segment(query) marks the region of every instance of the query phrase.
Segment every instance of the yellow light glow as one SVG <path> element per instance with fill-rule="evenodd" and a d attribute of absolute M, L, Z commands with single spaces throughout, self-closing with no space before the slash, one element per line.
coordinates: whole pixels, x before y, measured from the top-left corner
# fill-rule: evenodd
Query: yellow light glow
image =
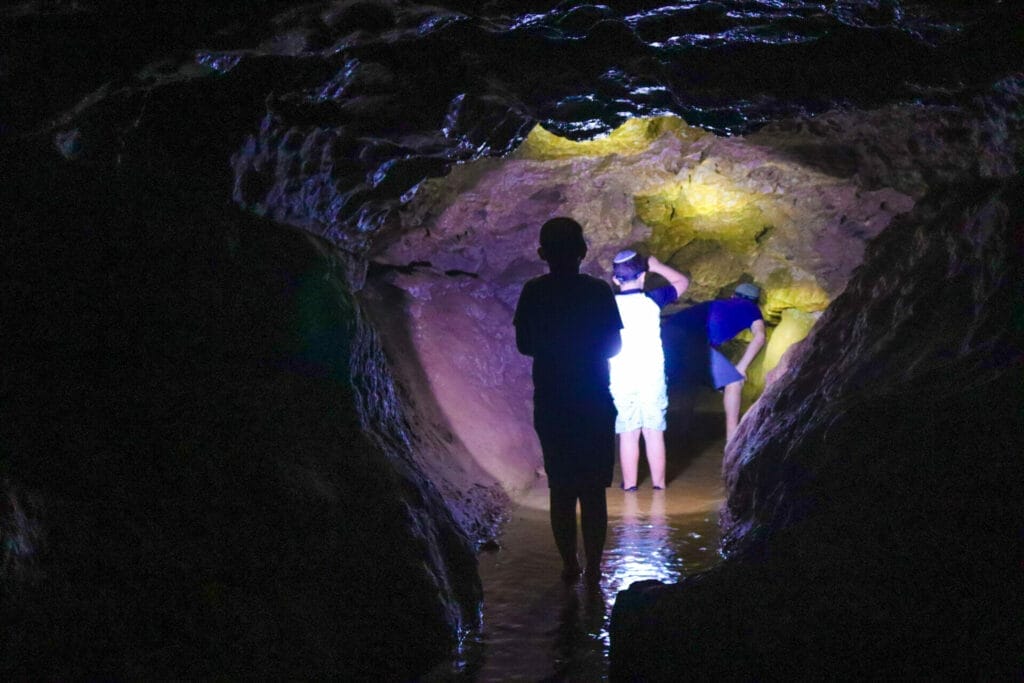
<path fill-rule="evenodd" d="M 667 133 L 672 133 L 684 140 L 691 142 L 707 135 L 702 129 L 688 126 L 683 119 L 672 116 L 647 118 L 631 118 L 609 134 L 591 140 L 575 141 L 561 137 L 546 130 L 539 124 L 534 127 L 515 153 L 518 158 L 533 160 L 550 160 L 585 156 L 628 155 L 642 153 L 656 140 Z"/>
<path fill-rule="evenodd" d="M 756 237 L 763 232 L 769 221 L 755 201 L 756 195 L 730 187 L 723 177 L 721 184 L 695 181 L 672 182 L 645 194 L 636 196 L 634 200 L 636 213 L 639 219 L 652 227 L 652 246 L 659 252 L 674 252 L 696 239 L 714 240 L 737 252 L 750 253 L 756 246 Z"/>
<path fill-rule="evenodd" d="M 830 297 L 812 275 L 797 268 L 781 268 L 765 276 L 761 251 L 766 239 L 776 226 L 784 227 L 793 221 L 792 211 L 780 204 L 780 197 L 754 188 L 743 168 L 726 165 L 720 168 L 713 159 L 704 161 L 705 142 L 693 147 L 692 143 L 711 135 L 702 129 L 692 127 L 676 116 L 630 119 L 606 136 L 577 142 L 535 126 L 516 152 L 516 158 L 540 161 L 612 155 L 640 155 L 662 136 L 675 135 L 686 144 L 683 148 L 686 162 L 675 174 L 646 176 L 647 186 L 633 197 L 635 216 L 652 230 L 644 245 L 652 253 L 686 271 L 691 278 L 690 294 L 700 300 L 718 296 L 742 277 L 753 276 L 763 287 L 761 309 L 768 327 L 769 338 L 765 349 L 748 369 L 748 379 L 744 389 L 744 400 L 749 403 L 763 391 L 765 374 L 776 366 L 786 349 L 807 335 L 817 316 L 830 302 Z M 741 334 L 737 342 L 750 342 L 750 333 Z"/>
<path fill-rule="evenodd" d="M 768 341 L 763 356 L 763 366 L 766 373 L 775 368 L 782 356 L 789 347 L 805 338 L 816 321 L 818 316 L 812 313 L 806 312 L 791 308 L 782 312 L 780 322 L 775 328 L 771 337 Z"/>
<path fill-rule="evenodd" d="M 830 302 L 829 296 L 810 275 L 802 275 L 781 269 L 771 273 L 764 284 L 764 292 L 761 308 L 766 320 L 773 323 L 778 321 L 784 312 L 789 309 L 795 309 L 808 313 L 823 311 Z"/>
<path fill-rule="evenodd" d="M 765 376 L 777 366 L 784 353 L 794 344 L 805 338 L 820 315 L 792 308 L 781 311 L 779 325 L 769 329 L 768 339 L 765 347 L 748 369 L 746 381 L 743 388 L 743 398 L 745 403 L 752 403 L 765 389 Z"/>
<path fill-rule="evenodd" d="M 721 185 L 714 185 L 696 182 L 692 182 L 677 186 L 676 190 L 679 199 L 676 210 L 686 217 L 738 212 L 748 207 L 750 203 L 750 195 L 733 190 Z"/>

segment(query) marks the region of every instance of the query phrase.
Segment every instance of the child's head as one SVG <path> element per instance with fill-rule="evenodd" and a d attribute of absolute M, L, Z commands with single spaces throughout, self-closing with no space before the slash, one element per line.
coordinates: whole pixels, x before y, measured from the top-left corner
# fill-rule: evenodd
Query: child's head
<path fill-rule="evenodd" d="M 542 227 L 540 233 L 540 248 L 538 252 L 541 258 L 547 262 L 552 269 L 569 266 L 578 267 L 579 263 L 587 252 L 587 246 L 584 240 L 582 228 L 575 220 L 565 217 L 558 217 L 548 220 Z"/>
<path fill-rule="evenodd" d="M 647 270 L 647 261 L 634 250 L 624 250 L 617 253 L 613 260 L 612 267 L 614 281 L 619 284 L 630 283 L 640 278 Z"/>
<path fill-rule="evenodd" d="M 760 288 L 752 283 L 742 283 L 734 289 L 734 296 L 740 297 L 756 303 L 759 299 L 760 295 Z"/>

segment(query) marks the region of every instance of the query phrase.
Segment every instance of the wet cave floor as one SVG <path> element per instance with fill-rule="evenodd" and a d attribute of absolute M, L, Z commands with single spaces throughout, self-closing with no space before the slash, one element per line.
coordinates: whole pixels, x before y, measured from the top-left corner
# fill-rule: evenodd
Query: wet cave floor
<path fill-rule="evenodd" d="M 721 479 L 721 463 L 724 444 L 724 419 L 717 394 L 700 395 L 696 409 L 684 411 L 669 409 L 667 434 L 667 490 L 652 491 L 645 456 L 641 455 L 639 491 L 625 494 L 618 486 L 621 479 L 617 466 L 613 487 L 608 490 L 609 525 L 599 592 L 580 584 L 568 585 L 559 580 L 561 566 L 548 523 L 548 492 L 544 481 L 518 500 L 502 533 L 499 550 L 481 552 L 479 564 L 484 590 L 482 630 L 469 635 L 457 659 L 442 666 L 424 681 L 600 681 L 608 678 L 609 618 L 617 593 L 637 581 L 653 579 L 669 583 L 708 568 L 719 562 L 717 514 L 724 495 Z"/>

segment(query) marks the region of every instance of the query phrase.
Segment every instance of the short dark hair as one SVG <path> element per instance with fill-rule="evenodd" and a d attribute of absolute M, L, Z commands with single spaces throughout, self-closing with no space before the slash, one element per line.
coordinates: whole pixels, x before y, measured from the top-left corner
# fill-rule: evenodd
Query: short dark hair
<path fill-rule="evenodd" d="M 614 277 L 621 282 L 628 282 L 636 279 L 643 273 L 647 271 L 647 261 L 634 250 L 624 250 L 617 253 L 613 260 L 612 269 Z"/>
<path fill-rule="evenodd" d="M 540 233 L 540 246 L 544 251 L 548 260 L 564 260 L 570 258 L 582 257 L 587 252 L 587 246 L 583 236 L 583 231 L 581 225 L 573 219 L 566 217 L 557 217 L 549 220 L 543 224 Z"/>

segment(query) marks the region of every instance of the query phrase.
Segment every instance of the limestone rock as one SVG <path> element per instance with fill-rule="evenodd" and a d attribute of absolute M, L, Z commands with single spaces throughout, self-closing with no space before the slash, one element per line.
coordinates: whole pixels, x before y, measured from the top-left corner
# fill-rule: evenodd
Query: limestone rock
<path fill-rule="evenodd" d="M 1019 10 L 1011 3 L 841 3 L 792 9 L 775 3 L 702 3 L 645 10 L 454 0 L 441 6 L 402 2 L 235 3 L 183 0 L 173 9 L 114 0 L 26 2 L 0 10 L 0 24 L 10 41 L 3 153 L 13 225 L 3 231 L 4 336 L 3 568 L 4 658 L 14 678 L 288 676 L 338 679 L 383 666 L 383 677 L 408 678 L 452 641 L 478 598 L 462 528 L 480 541 L 497 522 L 503 492 L 533 477 L 526 364 L 511 352 L 508 321 L 521 282 L 542 270 L 534 254 L 536 227 L 554 212 L 573 212 L 592 230 L 592 273 L 606 277 L 606 260 L 622 243 L 643 243 L 694 275 L 693 301 L 713 297 L 742 277 L 763 280 L 774 329 L 770 350 L 844 290 L 869 241 L 932 187 L 1018 172 L 1021 79 L 992 80 L 1020 69 Z M 296 238 L 221 209 L 231 199 L 246 210 L 318 235 L 347 251 L 325 256 Z M 24 170 L 7 148 L 32 143 L 38 130 L 78 169 L 52 168 L 38 148 Z M 377 328 L 396 382 L 341 280 L 360 288 L 369 250 L 376 260 L 360 298 Z M 537 121 L 553 132 L 541 155 L 528 155 Z M 521 154 L 505 161 L 463 163 L 509 153 L 525 140 Z M 737 592 L 759 587 L 738 569 Z M 671 110 L 702 129 L 660 117 Z M 793 400 L 793 415 L 815 407 Z M 931 310 L 918 305 L 911 327 Z M 896 273 L 879 272 L 881 290 Z"/>
<path fill-rule="evenodd" d="M 1011 678 L 1019 671 L 1020 595 L 1017 574 L 1022 510 L 1017 489 L 1024 478 L 1024 433 L 1021 429 L 1024 338 L 1019 323 L 1024 267 L 1018 233 L 1024 214 L 1024 184 L 1015 180 L 938 191 L 872 243 L 865 261 L 804 342 L 793 350 L 787 370 L 745 418 L 723 464 L 729 497 L 722 518 L 727 558 L 721 566 L 673 585 L 635 585 L 618 597 L 612 619 L 612 677 L 670 682 L 687 670 L 707 679 L 936 678 Z"/>
<path fill-rule="evenodd" d="M 4 363 L 3 469 L 0 473 L 0 676 L 6 680 L 84 678 L 113 680 L 234 678 L 411 679 L 450 652 L 466 629 L 477 624 L 481 591 L 473 545 L 417 462 L 408 422 L 374 333 L 347 288 L 346 257 L 316 238 L 264 223 L 238 211 L 206 207 L 181 220 L 181 200 L 147 199 L 145 180 L 58 163 L 39 169 L 42 153 L 36 149 L 27 159 L 12 155 L 17 206 L 3 238 L 9 268 L 4 273 L 5 298 Z M 490 500 L 499 515 L 500 502 L 481 492 L 474 506 L 451 501 L 467 523 Z"/>
<path fill-rule="evenodd" d="M 536 255 L 538 227 L 551 216 L 570 215 L 583 224 L 590 249 L 583 270 L 608 281 L 612 255 L 623 247 L 638 245 L 691 275 L 687 302 L 713 298 L 745 278 L 764 285 L 766 318 L 774 327 L 788 310 L 810 314 L 824 310 L 857 265 L 867 240 L 879 233 L 895 215 L 912 207 L 911 198 L 888 188 L 870 191 L 796 163 L 764 146 L 706 135 L 671 117 L 630 123 L 606 138 L 582 142 L 563 140 L 538 127 L 510 158 L 461 164 L 444 177 L 423 182 L 400 215 L 401 222 L 379 238 L 371 256 L 379 265 L 377 286 L 402 290 L 386 311 L 367 303 L 379 321 L 400 309 L 403 329 L 393 329 L 392 356 L 412 355 L 428 379 L 447 430 L 511 491 L 529 484 L 541 456 L 531 429 L 529 366 L 515 351 L 511 318 L 522 283 L 546 270 Z M 774 360 L 782 355 L 781 339 L 791 343 L 806 333 L 814 319 L 793 315 L 785 333 L 771 345 Z M 758 365 L 752 374 L 748 401 L 755 398 L 771 365 Z M 490 434 L 483 438 L 478 425 L 489 425 Z"/>

